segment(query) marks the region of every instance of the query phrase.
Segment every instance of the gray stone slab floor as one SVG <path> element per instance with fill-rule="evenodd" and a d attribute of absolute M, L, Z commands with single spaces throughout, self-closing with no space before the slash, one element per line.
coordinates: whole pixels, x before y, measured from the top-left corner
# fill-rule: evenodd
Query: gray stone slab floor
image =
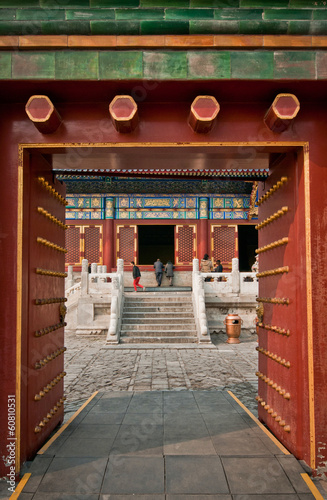
<path fill-rule="evenodd" d="M 210 347 L 160 346 L 142 346 L 106 348 L 103 338 L 66 336 L 66 421 L 95 391 L 99 391 L 82 411 L 44 453 L 38 455 L 24 466 L 22 473 L 31 472 L 31 476 L 19 498 L 21 500 L 235 500 L 307 500 L 315 498 L 300 475 L 304 471 L 299 462 L 291 455 L 286 455 L 257 425 L 226 391 L 231 391 L 255 414 L 257 383 L 255 373 L 257 366 L 256 338 L 243 334 L 240 345 L 227 345 L 223 334 L 213 336 L 214 343 Z M 9 498 L 6 485 L 0 482 L 0 500 Z M 315 482 L 323 497 L 327 498 L 319 482 Z"/>

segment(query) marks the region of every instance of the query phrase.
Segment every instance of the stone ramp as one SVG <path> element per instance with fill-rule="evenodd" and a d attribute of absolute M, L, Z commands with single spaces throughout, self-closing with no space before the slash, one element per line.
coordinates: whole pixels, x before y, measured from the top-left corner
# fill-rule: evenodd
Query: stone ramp
<path fill-rule="evenodd" d="M 178 291 L 162 293 L 161 291 L 150 292 L 146 287 L 146 291 L 125 293 L 125 297 L 120 336 L 120 344 L 151 344 L 155 343 L 164 344 L 180 344 L 197 343 L 197 334 L 191 292 L 184 292 Z"/>
<path fill-rule="evenodd" d="M 259 427 L 256 421 L 225 391 L 185 391 L 119 392 L 98 393 L 53 441 L 49 447 L 45 446 L 32 462 L 28 463 L 22 473 L 31 472 L 31 477 L 24 488 L 21 498 L 37 500 L 62 500 L 66 499 L 119 500 L 242 500 L 309 500 L 315 498 L 301 475 L 304 471 L 298 461 Z"/>

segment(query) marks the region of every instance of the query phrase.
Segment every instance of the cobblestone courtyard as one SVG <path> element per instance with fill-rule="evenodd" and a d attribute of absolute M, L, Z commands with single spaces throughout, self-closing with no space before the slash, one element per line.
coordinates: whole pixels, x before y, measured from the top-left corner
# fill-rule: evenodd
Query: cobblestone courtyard
<path fill-rule="evenodd" d="M 112 348 L 106 346 L 104 337 L 98 337 L 67 335 L 66 340 L 67 351 L 65 356 L 67 376 L 65 378 L 66 410 L 67 414 L 89 397 L 95 390 L 106 391 L 191 390 L 202 389 L 210 390 L 219 389 L 231 390 L 250 410 L 256 413 L 257 378 L 255 374 L 257 367 L 256 335 L 242 334 L 241 343 L 237 345 L 230 345 L 225 343 L 226 338 L 225 334 L 216 334 L 211 337 L 214 343 L 211 347 L 188 347 L 180 348 L 156 346 L 150 345 L 142 348 L 121 346 Z"/>

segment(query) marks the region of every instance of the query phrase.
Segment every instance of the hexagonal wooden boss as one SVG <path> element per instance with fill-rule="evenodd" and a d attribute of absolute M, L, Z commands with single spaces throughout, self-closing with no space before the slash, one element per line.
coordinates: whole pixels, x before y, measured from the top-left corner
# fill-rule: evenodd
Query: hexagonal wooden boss
<path fill-rule="evenodd" d="M 62 121 L 60 116 L 50 99 L 44 95 L 32 95 L 29 99 L 25 107 L 26 112 L 29 118 L 34 124 L 39 131 L 44 134 L 48 134 L 56 131 Z"/>
<path fill-rule="evenodd" d="M 300 108 L 300 104 L 297 98 L 294 94 L 282 93 L 277 95 L 272 104 L 268 110 L 264 118 L 265 124 L 274 132 L 280 133 L 286 130 L 292 121 L 296 116 Z"/>
<path fill-rule="evenodd" d="M 195 132 L 200 133 L 205 133 L 209 132 L 212 128 L 214 124 L 216 118 L 220 110 L 220 106 L 216 99 L 212 96 L 205 95 L 201 96 L 201 95 L 195 98 L 191 106 L 189 118 L 189 123 Z"/>
<path fill-rule="evenodd" d="M 117 131 L 121 133 L 128 133 L 133 131 L 137 125 L 139 120 L 138 117 L 138 108 L 136 103 L 132 97 L 128 95 L 116 95 L 109 105 L 109 111 L 114 125 Z"/>

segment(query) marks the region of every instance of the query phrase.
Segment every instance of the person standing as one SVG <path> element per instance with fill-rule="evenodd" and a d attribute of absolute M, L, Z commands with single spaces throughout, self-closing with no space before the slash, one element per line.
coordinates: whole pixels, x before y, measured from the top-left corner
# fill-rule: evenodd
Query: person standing
<path fill-rule="evenodd" d="M 164 266 L 160 259 L 158 258 L 156 262 L 154 264 L 155 273 L 157 284 L 158 287 L 162 286 L 161 285 L 162 278 Z"/>
<path fill-rule="evenodd" d="M 133 285 L 136 293 L 137 291 L 137 287 L 141 288 L 144 292 L 146 288 L 139 284 L 140 279 L 141 275 L 138 265 L 137 267 L 133 261 L 132 261 L 129 263 L 133 265 L 132 273 L 133 279 Z"/>
<path fill-rule="evenodd" d="M 223 272 L 223 268 L 221 264 L 221 261 L 219 260 L 216 261 L 216 266 L 214 270 L 214 272 L 221 273 Z M 218 281 L 222 281 L 222 277 L 218 277 Z"/>
<path fill-rule="evenodd" d="M 213 266 L 212 262 L 209 258 L 208 254 L 206 253 L 201 261 L 200 266 L 200 271 L 204 273 L 209 273 L 213 271 Z M 206 276 L 205 281 L 211 281 L 211 278 Z"/>
<path fill-rule="evenodd" d="M 169 259 L 165 267 L 165 272 L 170 284 L 170 286 L 173 286 L 173 284 L 172 282 L 174 274 L 173 273 L 174 266 L 172 262 Z"/>

